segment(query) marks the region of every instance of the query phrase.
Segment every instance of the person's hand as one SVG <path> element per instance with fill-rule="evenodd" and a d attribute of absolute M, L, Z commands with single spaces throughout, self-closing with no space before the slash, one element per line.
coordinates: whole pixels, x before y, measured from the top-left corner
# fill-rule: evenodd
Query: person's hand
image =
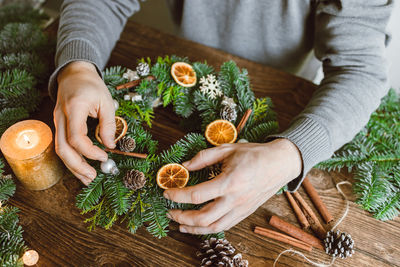
<path fill-rule="evenodd" d="M 190 171 L 198 170 L 219 162 L 223 163 L 222 173 L 212 180 L 197 185 L 179 189 L 169 189 L 164 191 L 164 197 L 179 203 L 189 203 L 198 204 L 213 200 L 199 210 L 170 210 L 167 216 L 180 224 L 180 231 L 185 233 L 200 234 L 214 233 L 229 229 L 251 214 L 283 186 L 293 179 L 300 175 L 302 167 L 302 161 L 300 153 L 295 145 L 287 139 L 277 139 L 271 142 L 263 144 L 250 143 L 244 144 L 227 144 L 201 151 L 191 160 L 183 164 Z"/>
<path fill-rule="evenodd" d="M 94 65 L 87 62 L 77 61 L 69 64 L 60 72 L 57 78 L 58 82 L 58 87 L 57 102 L 54 111 L 54 121 L 56 129 L 55 142 L 55 148 L 57 153 L 71 172 L 85 184 L 88 185 L 97 175 L 95 169 L 86 162 L 84 157 L 95 160 L 106 161 L 108 157 L 106 153 L 98 147 L 94 145 L 87 135 L 88 130 L 86 122 L 88 117 L 99 118 L 100 128 L 100 136 L 104 145 L 110 148 L 115 148 L 114 138 L 115 128 L 114 105 L 110 94 L 106 86 L 96 70 Z"/>

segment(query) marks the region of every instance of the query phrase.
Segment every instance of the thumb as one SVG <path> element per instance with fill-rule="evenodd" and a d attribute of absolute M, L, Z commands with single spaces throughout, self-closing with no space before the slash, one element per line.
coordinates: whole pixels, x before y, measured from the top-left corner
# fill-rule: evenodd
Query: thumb
<path fill-rule="evenodd" d="M 100 109 L 99 115 L 100 135 L 102 141 L 105 146 L 112 149 L 115 148 L 116 145 L 114 141 L 115 137 L 116 128 L 115 121 L 115 113 L 114 106 L 108 103 L 107 104 L 103 104 Z"/>
<path fill-rule="evenodd" d="M 190 171 L 194 171 L 202 169 L 208 166 L 210 166 L 221 161 L 227 157 L 231 152 L 231 146 L 226 146 L 222 146 L 216 147 L 203 150 L 197 153 L 195 157 L 188 161 L 183 163 L 184 167 L 188 169 Z"/>

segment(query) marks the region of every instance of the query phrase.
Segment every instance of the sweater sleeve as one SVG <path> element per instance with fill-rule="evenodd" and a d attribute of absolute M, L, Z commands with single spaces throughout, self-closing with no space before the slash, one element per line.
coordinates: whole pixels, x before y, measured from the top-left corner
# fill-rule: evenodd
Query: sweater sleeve
<path fill-rule="evenodd" d="M 327 159 L 338 149 L 354 137 L 368 121 L 371 114 L 379 105 L 381 98 L 388 92 L 387 77 L 387 64 L 384 57 L 385 48 L 389 39 L 386 29 L 393 5 L 392 0 L 326 0 L 317 2 L 315 13 L 315 40 L 314 47 L 316 56 L 323 64 L 324 78 L 319 87 L 302 113 L 296 117 L 289 128 L 277 137 L 284 137 L 296 144 L 302 154 L 303 164 L 302 174 L 287 185 L 290 191 L 297 190 L 307 172 L 316 164 Z"/>
<path fill-rule="evenodd" d="M 79 60 L 86 61 L 94 64 L 100 74 L 105 65 L 114 46 L 117 41 L 128 18 L 140 9 L 140 5 L 138 0 L 65 0 L 62 5 L 57 40 L 57 48 L 55 58 L 56 69 L 51 76 L 49 82 L 49 94 L 55 101 L 57 93 L 57 76 L 60 70 L 66 65 L 71 62 Z"/>

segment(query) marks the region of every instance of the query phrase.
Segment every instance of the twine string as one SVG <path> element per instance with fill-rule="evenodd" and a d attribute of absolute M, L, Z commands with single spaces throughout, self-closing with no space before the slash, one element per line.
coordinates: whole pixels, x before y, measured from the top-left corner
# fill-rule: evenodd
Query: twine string
<path fill-rule="evenodd" d="M 288 253 L 292 253 L 292 256 L 296 254 L 302 257 L 309 263 L 314 266 L 321 267 L 329 267 L 333 265 L 336 258 L 334 257 L 333 256 L 331 262 L 327 264 L 325 263 L 319 263 L 311 260 L 303 254 L 303 253 L 293 249 L 288 249 L 283 251 L 278 255 L 273 264 L 273 267 L 275 267 L 280 257 L 284 254 Z M 351 183 L 347 181 L 343 181 L 336 184 L 336 187 L 339 193 L 341 194 L 345 201 L 346 205 L 345 211 L 341 217 L 337 222 L 332 228 L 331 230 L 334 230 L 345 218 L 348 214 L 349 210 L 349 201 L 348 199 L 340 187 L 340 186 L 344 184 L 351 185 Z"/>

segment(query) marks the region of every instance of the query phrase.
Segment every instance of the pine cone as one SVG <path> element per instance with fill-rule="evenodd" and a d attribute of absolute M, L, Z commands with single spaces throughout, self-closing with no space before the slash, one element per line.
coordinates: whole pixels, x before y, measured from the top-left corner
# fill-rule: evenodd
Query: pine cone
<path fill-rule="evenodd" d="M 146 178 L 143 173 L 137 170 L 132 170 L 128 171 L 123 179 L 124 186 L 132 190 L 137 190 L 143 187 L 145 187 L 144 186 L 146 182 Z"/>
<path fill-rule="evenodd" d="M 338 230 L 335 232 L 331 230 L 327 234 L 324 243 L 326 253 L 332 256 L 337 257 L 344 259 L 347 257 L 351 257 L 354 253 L 354 241 L 351 237 L 350 234 L 342 233 Z"/>
<path fill-rule="evenodd" d="M 201 258 L 201 266 L 205 266 L 236 267 L 248 267 L 248 261 L 242 259 L 242 255 L 239 253 L 234 256 L 235 249 L 233 247 L 230 242 L 225 239 L 209 238 L 211 239 L 205 241 L 201 243 L 200 248 L 201 249 L 197 252 L 197 256 Z"/>
<path fill-rule="evenodd" d="M 150 68 L 148 64 L 142 62 L 141 64 L 140 62 L 136 68 L 137 74 L 141 76 L 145 76 L 149 75 L 150 71 Z"/>
<path fill-rule="evenodd" d="M 218 164 L 211 165 L 209 168 L 209 175 L 208 179 L 212 179 L 219 175 L 222 171 L 222 163 L 216 163 Z"/>
<path fill-rule="evenodd" d="M 135 149 L 136 145 L 135 139 L 132 138 L 128 136 L 125 136 L 121 139 L 120 139 L 118 143 L 119 145 L 120 150 L 126 152 L 131 152 Z"/>
<path fill-rule="evenodd" d="M 235 121 L 237 118 L 237 113 L 236 109 L 231 107 L 232 106 L 223 106 L 223 107 L 220 112 L 220 115 L 222 119 L 230 121 Z"/>

